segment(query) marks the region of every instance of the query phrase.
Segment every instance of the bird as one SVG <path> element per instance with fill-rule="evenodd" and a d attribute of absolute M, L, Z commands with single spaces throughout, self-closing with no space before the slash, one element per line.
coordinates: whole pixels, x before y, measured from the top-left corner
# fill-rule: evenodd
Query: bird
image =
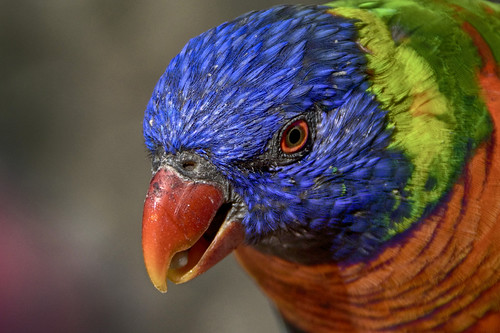
<path fill-rule="evenodd" d="M 167 279 L 182 284 L 204 273 L 232 252 L 278 311 L 290 332 L 499 332 L 500 326 L 500 138 L 496 129 L 500 124 L 500 5 L 489 1 L 449 0 L 340 0 L 320 6 L 304 5 L 282 5 L 244 15 L 213 28 L 190 40 L 168 65 L 159 80 L 146 107 L 143 124 L 144 141 L 152 162 L 152 178 L 145 198 L 142 225 L 142 245 L 146 269 L 153 284 L 160 292 L 167 292 Z"/>

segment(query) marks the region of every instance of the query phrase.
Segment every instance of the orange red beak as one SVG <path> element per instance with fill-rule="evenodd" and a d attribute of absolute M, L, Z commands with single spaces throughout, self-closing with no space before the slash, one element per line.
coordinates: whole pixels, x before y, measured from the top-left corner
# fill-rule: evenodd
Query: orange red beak
<path fill-rule="evenodd" d="M 235 221 L 228 221 L 226 217 L 218 215 L 218 230 L 213 230 L 214 219 L 225 202 L 224 193 L 218 185 L 183 179 L 173 168 L 166 167 L 160 169 L 152 178 L 144 205 L 142 232 L 142 241 L 144 258 L 147 271 L 151 280 L 156 288 L 162 292 L 167 292 L 167 278 L 176 283 L 186 282 L 204 272 L 226 256 L 244 240 L 244 231 L 242 225 Z"/>

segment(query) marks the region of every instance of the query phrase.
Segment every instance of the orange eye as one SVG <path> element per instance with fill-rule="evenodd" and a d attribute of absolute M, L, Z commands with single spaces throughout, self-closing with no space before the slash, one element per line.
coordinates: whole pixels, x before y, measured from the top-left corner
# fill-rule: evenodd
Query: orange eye
<path fill-rule="evenodd" d="M 282 134 L 280 146 L 282 151 L 286 154 L 292 154 L 297 152 L 301 150 L 305 146 L 308 139 L 309 133 L 308 123 L 304 120 L 297 120 L 288 126 Z"/>

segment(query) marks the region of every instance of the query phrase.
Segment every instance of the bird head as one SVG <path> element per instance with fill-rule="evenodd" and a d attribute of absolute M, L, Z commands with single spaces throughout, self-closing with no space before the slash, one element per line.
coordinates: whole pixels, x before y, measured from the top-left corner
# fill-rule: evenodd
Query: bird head
<path fill-rule="evenodd" d="M 394 218 L 404 216 L 408 210 L 402 199 L 409 172 L 408 164 L 403 154 L 390 147 L 392 128 L 384 111 L 370 92 L 365 53 L 359 45 L 354 20 L 332 15 L 325 7 L 281 6 L 264 11 L 252 12 L 210 30 L 191 40 L 171 62 L 157 84 L 147 107 L 143 124 L 145 141 L 153 162 L 153 177 L 145 203 L 143 222 L 143 249 L 148 272 L 156 288 L 166 292 L 166 278 L 182 283 L 204 272 L 243 242 L 265 252 L 299 263 L 312 264 L 334 261 L 354 260 L 370 254 L 386 239 Z"/>

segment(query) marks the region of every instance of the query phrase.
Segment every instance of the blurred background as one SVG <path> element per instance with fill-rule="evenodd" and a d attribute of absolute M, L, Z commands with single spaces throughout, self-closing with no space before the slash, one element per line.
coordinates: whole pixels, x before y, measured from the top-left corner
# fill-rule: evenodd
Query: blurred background
<path fill-rule="evenodd" d="M 268 302 L 231 257 L 190 283 L 176 286 L 171 283 L 167 295 L 158 293 L 149 281 L 144 268 L 140 243 L 142 207 L 150 176 L 150 166 L 142 140 L 141 127 L 143 111 L 155 84 L 170 60 L 191 37 L 248 11 L 266 8 L 281 2 L 258 0 L 251 1 L 157 0 L 130 1 L 126 0 L 1 0 L 0 5 L 0 107 L 0 332 L 279 332 L 278 322 Z"/>

